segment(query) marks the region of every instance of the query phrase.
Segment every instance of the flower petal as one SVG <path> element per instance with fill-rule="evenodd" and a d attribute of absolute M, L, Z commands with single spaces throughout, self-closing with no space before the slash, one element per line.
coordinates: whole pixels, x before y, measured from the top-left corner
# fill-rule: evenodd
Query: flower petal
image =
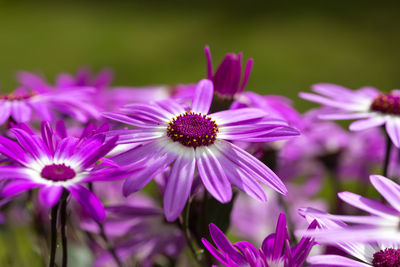
<path fill-rule="evenodd" d="M 39 160 L 39 161 L 50 156 L 51 156 L 50 152 L 45 144 L 42 139 L 37 136 L 32 135 L 21 129 L 16 128 L 12 128 L 10 131 L 13 133 L 24 150 L 30 153 L 34 159 Z"/>
<path fill-rule="evenodd" d="M 400 148 L 400 119 L 398 118 L 390 118 L 386 123 L 386 130 L 388 134 L 394 145 L 398 148 Z"/>
<path fill-rule="evenodd" d="M 252 175 L 246 172 L 239 166 L 234 162 L 231 161 L 222 154 L 217 157 L 230 182 L 248 195 L 258 200 L 263 202 L 267 201 L 267 197 L 265 193 L 263 188 L 259 185 L 255 177 Z"/>
<path fill-rule="evenodd" d="M 66 188 L 71 194 L 84 208 L 88 213 L 94 219 L 98 221 L 102 221 L 104 220 L 106 215 L 105 212 L 104 207 L 100 200 L 98 199 L 96 195 L 95 195 L 86 188 L 81 185 L 77 184 L 76 185 L 70 186 Z"/>
<path fill-rule="evenodd" d="M 11 112 L 11 105 L 9 101 L 0 101 L 0 107 L 1 105 L 0 112 L 0 125 L 4 123 L 10 116 Z"/>
<path fill-rule="evenodd" d="M 207 114 L 210 108 L 213 97 L 214 90 L 213 85 L 211 81 L 207 79 L 203 79 L 198 83 L 196 87 L 191 109 L 193 112 L 198 113 Z"/>
<path fill-rule="evenodd" d="M 225 256 L 212 245 L 209 241 L 204 238 L 202 238 L 202 242 L 203 244 L 209 252 L 211 254 L 219 261 L 223 264 L 227 266 L 228 266 L 228 263 Z"/>
<path fill-rule="evenodd" d="M 182 156 L 179 157 L 174 163 L 172 167 L 171 172 L 168 179 L 167 184 L 164 195 L 164 210 L 167 221 L 174 221 L 179 215 L 182 211 L 184 207 L 189 196 L 192 184 L 195 167 L 195 154 L 194 149 L 189 149 L 185 148 Z"/>
<path fill-rule="evenodd" d="M 324 120 L 345 120 L 360 119 L 364 119 L 372 117 L 374 114 L 375 113 L 371 113 L 365 112 L 367 113 L 363 113 L 359 112 L 361 113 L 341 113 L 323 114 L 319 115 L 318 118 Z"/>
<path fill-rule="evenodd" d="M 230 201 L 232 197 L 232 191 L 230 182 L 226 176 L 225 172 L 217 158 L 216 155 L 221 153 L 214 147 L 214 150 L 207 147 L 197 147 L 196 150 L 196 158 L 197 168 L 202 181 L 208 192 L 221 203 L 226 203 Z"/>
<path fill-rule="evenodd" d="M 54 185 L 55 186 L 48 186 L 42 187 L 39 191 L 39 200 L 43 206 L 44 205 L 46 207 L 51 207 L 55 205 L 59 200 L 61 196 L 63 188 L 62 186 L 58 186 Z"/>
<path fill-rule="evenodd" d="M 148 122 L 149 121 L 144 122 L 137 118 L 132 118 L 127 115 L 119 113 L 109 112 L 105 112 L 101 114 L 106 118 L 117 121 L 123 123 L 135 126 L 144 127 L 153 127 L 157 125 L 156 123 L 152 123 Z"/>
<path fill-rule="evenodd" d="M 0 136 L 0 153 L 24 165 L 27 165 L 29 161 L 28 158 L 29 158 L 27 154 L 21 147 L 18 143 L 7 138 L 2 136 Z"/>
<path fill-rule="evenodd" d="M 22 122 L 26 122 L 30 120 L 32 111 L 30 107 L 23 101 L 12 101 L 11 106 L 11 113 L 14 120 L 19 123 Z"/>
<path fill-rule="evenodd" d="M 229 159 L 245 170 L 250 171 L 262 182 L 266 184 L 278 192 L 282 194 L 287 194 L 287 190 L 285 186 L 276 174 L 266 166 L 260 161 L 242 149 L 238 147 L 233 144 L 223 140 L 216 140 L 215 144 L 220 152 L 226 156 Z"/>
<path fill-rule="evenodd" d="M 377 175 L 370 175 L 370 180 L 373 185 L 376 189 L 381 195 L 383 197 L 387 200 L 389 204 L 393 207 L 400 213 L 400 185 L 399 185 L 387 178 L 383 176 Z"/>
<path fill-rule="evenodd" d="M 350 266 L 355 267 L 368 267 L 372 265 L 367 264 L 354 260 L 348 258 L 343 256 L 337 255 L 330 255 L 326 254 L 328 255 L 317 255 L 309 257 L 308 260 L 309 263 L 313 264 L 313 266 L 342 266 L 346 267 Z"/>
<path fill-rule="evenodd" d="M 338 193 L 338 197 L 350 205 L 354 206 L 367 212 L 378 216 L 385 217 L 392 217 L 397 215 L 398 217 L 398 211 L 377 201 L 373 200 L 360 196 L 360 195 L 349 192 L 345 191 L 347 192 L 342 192 Z"/>
<path fill-rule="evenodd" d="M 55 140 L 53 140 L 53 131 L 49 122 L 42 122 L 41 128 L 41 132 L 42 138 L 45 143 L 51 154 L 52 155 L 54 155 L 55 147 L 54 149 Z"/>
<path fill-rule="evenodd" d="M 386 121 L 385 117 L 381 116 L 376 116 L 374 117 L 369 117 L 371 118 L 356 121 L 350 124 L 349 129 L 352 131 L 358 131 L 365 130 L 370 128 L 379 126 L 383 125 Z"/>
<path fill-rule="evenodd" d="M 220 251 L 227 255 L 235 262 L 240 266 L 246 263 L 244 258 L 235 248 L 229 241 L 223 233 L 215 224 L 211 223 L 209 227 L 210 234 L 215 244 Z"/>
<path fill-rule="evenodd" d="M 10 197 L 26 191 L 37 187 L 41 186 L 41 184 L 31 182 L 31 181 L 24 179 L 20 179 L 18 180 L 14 180 L 9 182 L 2 188 L 1 195 L 3 197 Z"/>
<path fill-rule="evenodd" d="M 158 174 L 164 171 L 176 158 L 173 154 L 168 154 L 161 156 L 156 156 L 147 160 L 146 161 L 146 166 L 143 170 L 138 172 L 138 173 L 131 177 L 126 179 L 123 186 L 123 193 L 125 197 L 132 193 L 136 192 L 141 189 L 147 184 Z"/>
<path fill-rule="evenodd" d="M 263 110 L 255 108 L 240 108 L 242 109 L 228 110 L 222 111 L 211 114 L 209 116 L 216 121 L 218 125 L 228 125 L 238 123 L 242 123 L 246 122 L 249 123 L 255 120 L 260 119 L 266 116 L 268 114 L 263 111 Z"/>

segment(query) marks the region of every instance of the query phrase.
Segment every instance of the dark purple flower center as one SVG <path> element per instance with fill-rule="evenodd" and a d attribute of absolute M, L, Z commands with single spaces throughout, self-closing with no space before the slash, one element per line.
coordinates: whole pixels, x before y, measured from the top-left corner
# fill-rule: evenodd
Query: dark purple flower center
<path fill-rule="evenodd" d="M 372 264 L 375 267 L 399 267 L 400 265 L 400 249 L 387 248 L 384 250 L 380 250 L 382 251 L 377 252 L 373 255 L 373 259 Z"/>
<path fill-rule="evenodd" d="M 38 94 L 34 92 L 30 92 L 28 93 L 16 93 L 4 94 L 0 94 L 0 100 L 6 100 L 10 101 L 17 100 L 25 100 L 30 98 Z"/>
<path fill-rule="evenodd" d="M 206 115 L 200 113 L 186 112 L 174 118 L 169 123 L 167 130 L 167 135 L 174 141 L 180 142 L 182 145 L 195 148 L 201 146 L 207 146 L 213 144 L 216 139 L 216 136 L 218 132 L 218 128 L 216 122 Z"/>
<path fill-rule="evenodd" d="M 386 114 L 400 115 L 400 96 L 397 96 L 389 94 L 380 94 L 375 98 L 370 107 L 371 110 L 374 111 L 380 112 Z"/>
<path fill-rule="evenodd" d="M 75 171 L 70 167 L 65 165 L 66 164 L 51 164 L 53 165 L 48 165 L 43 168 L 41 172 L 41 176 L 46 179 L 48 180 L 55 181 L 66 181 L 71 179 L 75 177 L 76 175 Z"/>

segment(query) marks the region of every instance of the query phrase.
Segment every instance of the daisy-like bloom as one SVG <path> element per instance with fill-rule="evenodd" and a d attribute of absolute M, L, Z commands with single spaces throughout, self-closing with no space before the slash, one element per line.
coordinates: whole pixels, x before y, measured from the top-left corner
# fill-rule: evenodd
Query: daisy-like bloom
<path fill-rule="evenodd" d="M 289 124 L 294 126 L 300 129 L 303 125 L 301 116 L 297 110 L 292 106 L 291 100 L 285 97 L 277 95 L 260 95 L 254 92 L 248 91 L 250 92 L 244 92 L 236 96 L 234 101 L 231 106 L 231 109 L 235 109 L 247 107 L 252 107 L 259 108 L 269 113 L 274 117 L 279 118 L 286 120 Z"/>
<path fill-rule="evenodd" d="M 91 87 L 95 88 L 95 93 L 92 97 L 93 102 L 102 110 L 113 111 L 126 104 L 136 102 L 146 102 L 150 100 L 159 100 L 167 98 L 169 95 L 167 87 L 165 86 L 132 87 L 128 86 L 116 86 L 112 85 L 114 78 L 114 74 L 112 70 L 108 68 L 101 69 L 97 74 L 92 73 L 91 68 L 83 67 L 77 70 L 76 74 L 61 73 L 56 76 L 54 87 L 56 88 L 63 89 L 77 87 Z"/>
<path fill-rule="evenodd" d="M 318 237 L 318 242 L 331 243 L 336 243 L 340 241 L 361 242 L 377 242 L 394 243 L 400 245 L 400 186 L 389 179 L 379 175 L 371 175 L 370 180 L 373 186 L 390 205 L 389 206 L 377 201 L 349 192 L 342 192 L 337 195 L 345 202 L 370 214 L 371 215 L 333 215 L 321 212 L 311 208 L 301 209 L 301 213 L 305 216 L 312 216 L 312 218 L 338 220 L 352 224 L 343 229 L 329 229 L 322 231 L 317 231 L 313 236 Z"/>
<path fill-rule="evenodd" d="M 366 241 L 362 238 L 354 238 L 350 241 L 343 237 L 353 235 L 354 228 L 350 228 L 343 221 L 328 214 L 314 209 L 309 208 L 299 211 L 309 220 L 317 220 L 319 228 L 313 231 L 307 231 L 304 235 L 314 237 L 317 244 L 328 244 L 337 248 L 352 256 L 352 259 L 344 256 L 332 254 L 310 256 L 307 261 L 315 266 L 344 266 L 365 267 L 369 266 L 380 267 L 396 267 L 400 266 L 400 243 L 398 239 L 397 242 Z M 363 234 L 368 235 L 367 229 Z"/>
<path fill-rule="evenodd" d="M 42 122 L 41 136 L 34 135 L 18 128 L 11 128 L 11 133 L 16 137 L 16 142 L 0 135 L 0 152 L 15 163 L 10 166 L 0 165 L 0 179 L 8 181 L 1 192 L 1 197 L 10 197 L 34 188 L 39 188 L 39 200 L 41 204 L 50 207 L 58 203 L 63 190 L 67 190 L 85 209 L 93 218 L 100 221 L 105 218 L 105 212 L 102 204 L 98 198 L 84 186 L 85 183 L 97 181 L 106 181 L 120 179 L 132 174 L 133 166 L 129 170 L 116 167 L 104 159 L 104 164 L 96 164 L 112 149 L 116 146 L 117 137 L 107 140 L 105 135 L 101 133 L 83 136 L 82 138 L 68 137 L 63 123 L 58 123 L 53 131 L 48 122 Z"/>
<path fill-rule="evenodd" d="M 349 128 L 353 131 L 357 131 L 380 126 L 385 125 L 386 131 L 395 146 L 399 148 L 400 144 L 400 90 L 394 90 L 389 93 L 383 93 L 374 88 L 369 87 L 365 87 L 358 90 L 353 90 L 340 86 L 332 84 L 316 84 L 311 89 L 320 95 L 302 92 L 298 95 L 307 100 L 324 105 L 327 109 L 320 116 L 321 119 L 336 120 L 360 119 L 350 124 Z"/>
<path fill-rule="evenodd" d="M 95 92 L 94 87 L 84 86 L 73 86 L 62 88 L 57 88 L 49 85 L 39 77 L 28 72 L 18 72 L 18 81 L 22 86 L 18 88 L 12 93 L 0 95 L 0 105 L 1 109 L 0 116 L 0 124 L 4 123 L 7 119 L 11 118 L 18 123 L 23 122 L 28 122 L 32 120 L 39 120 L 54 121 L 57 117 L 55 111 L 64 115 L 73 117 L 81 122 L 86 122 L 91 118 L 99 118 L 99 111 L 94 105 L 91 99 Z"/>
<path fill-rule="evenodd" d="M 244 89 L 248 81 L 251 71 L 253 63 L 253 59 L 249 59 L 246 63 L 244 74 L 242 74 L 242 53 L 237 54 L 231 53 L 227 54 L 215 72 L 213 73 L 212 59 L 210 50 L 207 45 L 204 50 L 206 55 L 207 63 L 207 78 L 213 82 L 215 90 L 215 93 L 224 98 L 233 98 L 236 94 L 241 93 Z"/>
<path fill-rule="evenodd" d="M 250 195 L 262 201 L 266 201 L 266 196 L 262 188 L 256 181 L 261 181 L 282 194 L 286 194 L 287 190 L 279 178 L 267 167 L 258 160 L 243 150 L 226 140 L 238 140 L 250 142 L 263 142 L 284 139 L 298 135 L 297 131 L 278 119 L 268 119 L 262 110 L 250 108 L 246 109 L 230 110 L 208 114 L 213 96 L 213 83 L 206 79 L 199 82 L 189 111 L 182 105 L 171 99 L 149 104 L 134 104 L 126 106 L 123 110 L 127 114 L 113 113 L 106 113 L 105 117 L 139 127 L 135 129 L 115 131 L 110 133 L 120 136 L 119 143 L 128 143 L 143 142 L 140 146 L 114 157 L 113 160 L 122 165 L 143 160 L 147 165 L 147 169 L 135 176 L 126 180 L 123 190 L 125 196 L 142 188 L 155 176 L 172 164 L 164 195 L 164 208 L 167 220 L 172 221 L 176 219 L 184 207 L 189 196 L 196 168 L 205 187 L 212 196 L 222 203 L 230 202 L 232 195 L 231 183 Z"/>
<path fill-rule="evenodd" d="M 278 220 L 276 228 L 276 232 L 271 234 L 265 238 L 260 249 L 257 250 L 252 244 L 246 241 L 239 241 L 232 245 L 220 229 L 213 224 L 209 224 L 210 234 L 212 239 L 216 246 L 215 247 L 203 237 L 202 241 L 207 250 L 221 263 L 228 267 L 238 267 L 242 266 L 259 267 L 298 267 L 302 266 L 308 255 L 311 249 L 315 244 L 312 238 L 302 238 L 297 245 L 290 247 L 288 230 L 286 224 L 286 219 L 285 214 L 281 213 Z M 316 220 L 310 224 L 309 229 L 314 229 L 317 225 Z"/>

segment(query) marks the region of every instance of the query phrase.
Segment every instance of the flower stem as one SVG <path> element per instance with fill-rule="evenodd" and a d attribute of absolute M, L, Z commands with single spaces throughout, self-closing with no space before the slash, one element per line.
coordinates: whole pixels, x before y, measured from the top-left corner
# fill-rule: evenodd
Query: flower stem
<path fill-rule="evenodd" d="M 189 227 L 189 222 L 190 208 L 192 200 L 192 198 L 189 198 L 185 211 L 185 215 L 182 221 L 182 226 L 185 238 L 187 242 L 189 248 L 194 258 L 199 265 L 199 266 L 203 266 L 203 262 L 200 255 L 197 253 L 192 240 Z"/>
<path fill-rule="evenodd" d="M 389 164 L 390 162 L 390 157 L 392 146 L 392 142 L 388 134 L 386 132 L 386 149 L 384 161 L 383 168 L 383 176 L 387 177 L 388 173 Z"/>
<path fill-rule="evenodd" d="M 112 256 L 117 265 L 117 266 L 121 267 L 123 266 L 122 262 L 119 258 L 114 247 L 110 242 L 105 232 L 103 224 L 101 222 L 97 222 L 100 232 L 100 236 L 101 236 L 107 248 L 107 249 Z"/>
<path fill-rule="evenodd" d="M 65 189 L 63 193 L 61 201 L 60 214 L 61 228 L 62 248 L 62 267 L 67 267 L 68 254 L 67 239 L 66 231 L 67 211 L 67 198 L 69 194 Z"/>
<path fill-rule="evenodd" d="M 103 240 L 108 251 L 110 253 L 114 260 L 118 267 L 123 267 L 123 264 L 118 255 L 114 247 L 109 240 L 107 236 L 105 231 L 104 226 L 101 222 L 96 221 L 96 223 L 99 229 L 99 234 Z M 90 182 L 88 186 L 90 191 L 93 192 L 94 190 L 93 185 L 94 184 Z"/>
<path fill-rule="evenodd" d="M 57 218 L 59 203 L 56 204 L 56 205 L 52 207 L 51 212 L 51 249 L 50 256 L 49 267 L 54 267 L 55 265 L 56 248 L 57 244 Z"/>

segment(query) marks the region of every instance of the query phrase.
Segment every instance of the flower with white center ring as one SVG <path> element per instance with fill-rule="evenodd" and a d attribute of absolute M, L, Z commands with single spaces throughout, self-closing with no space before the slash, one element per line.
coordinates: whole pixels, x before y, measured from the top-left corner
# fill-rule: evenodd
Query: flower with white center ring
<path fill-rule="evenodd" d="M 356 119 L 358 120 L 350 124 L 349 129 L 353 131 L 358 131 L 385 125 L 386 131 L 394 145 L 400 149 L 400 90 L 394 90 L 389 93 L 383 93 L 372 87 L 365 87 L 358 90 L 353 90 L 340 86 L 332 84 L 315 84 L 312 89 L 316 94 L 302 92 L 298 95 L 304 99 L 321 104 L 327 109 L 321 111 L 319 118 L 329 120 L 343 120 Z"/>
<path fill-rule="evenodd" d="M 266 196 L 262 188 L 257 181 L 264 183 L 282 194 L 286 194 L 286 188 L 279 178 L 266 166 L 251 155 L 227 140 L 250 142 L 262 142 L 286 139 L 298 135 L 298 131 L 289 126 L 282 120 L 269 118 L 266 113 L 259 109 L 249 108 L 234 110 L 229 110 L 208 114 L 214 93 L 211 80 L 203 79 L 197 85 L 190 111 L 184 106 L 171 99 L 147 104 L 134 104 L 125 106 L 120 113 L 104 113 L 105 117 L 138 127 L 134 129 L 112 131 L 108 134 L 121 136 L 118 143 L 122 144 L 133 143 L 140 143 L 141 145 L 112 158 L 121 165 L 130 164 L 136 162 L 144 162 L 147 167 L 135 176 L 126 180 L 123 188 L 125 196 L 141 189 L 156 175 L 164 171 L 168 166 L 172 165 L 164 196 L 164 209 L 167 220 L 172 221 L 179 216 L 189 196 L 195 172 L 197 170 L 204 186 L 212 196 L 222 203 L 230 202 L 232 195 L 231 183 L 251 196 L 262 201 L 266 201 Z"/>
<path fill-rule="evenodd" d="M 128 168 L 121 168 L 111 164 L 96 164 L 110 151 L 116 146 L 117 136 L 107 140 L 103 132 L 82 138 L 70 137 L 66 135 L 64 123 L 58 123 L 54 132 L 48 122 L 42 122 L 41 136 L 34 135 L 22 129 L 14 128 L 10 130 L 14 135 L 17 141 L 16 142 L 0 135 L 0 152 L 8 159 L 16 163 L 10 166 L 6 165 L 0 165 L 0 180 L 8 180 L 1 193 L 1 197 L 9 197 L 34 188 L 39 188 L 39 199 L 41 204 L 50 207 L 57 205 L 63 190 L 67 190 L 85 209 L 95 220 L 102 221 L 105 217 L 105 212 L 101 202 L 84 184 L 96 181 L 109 181 L 127 177 L 140 169 L 133 165 Z"/>

